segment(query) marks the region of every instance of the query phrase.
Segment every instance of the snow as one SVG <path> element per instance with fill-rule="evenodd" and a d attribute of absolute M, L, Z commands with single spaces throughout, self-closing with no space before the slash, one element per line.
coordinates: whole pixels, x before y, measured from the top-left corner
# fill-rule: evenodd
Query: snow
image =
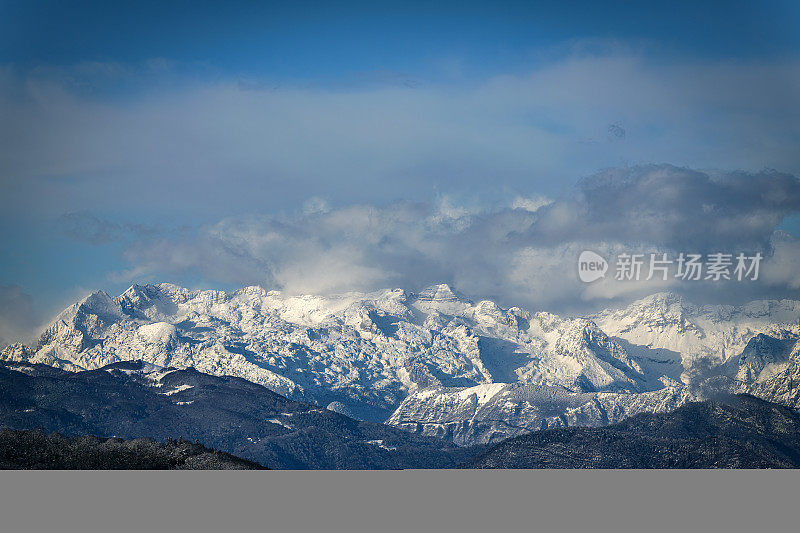
<path fill-rule="evenodd" d="M 144 325 L 138 328 L 137 335 L 145 342 L 152 344 L 157 344 L 166 345 L 176 341 L 178 336 L 176 327 L 172 324 L 165 322 L 156 322 L 156 323 Z"/>
<path fill-rule="evenodd" d="M 385 445 L 383 440 L 381 439 L 375 439 L 377 440 L 373 440 L 365 441 L 366 444 L 377 446 L 388 451 L 393 451 L 397 449 L 397 447 L 393 446 L 389 446 Z"/>
<path fill-rule="evenodd" d="M 289 424 L 277 418 L 271 418 L 266 421 L 276 424 L 280 425 L 287 429 L 293 429 L 293 427 Z"/>
<path fill-rule="evenodd" d="M 372 292 L 335 295 L 294 295 L 252 286 L 233 292 L 186 289 L 173 284 L 135 285 L 116 298 L 98 291 L 62 312 L 33 347 L 10 346 L 0 351 L 0 359 L 49 365 L 69 370 L 94 369 L 119 361 L 144 360 L 145 366 L 137 371 L 156 388 L 173 368 L 193 368 L 213 375 L 242 377 L 290 398 L 331 406 L 350 415 L 385 421 L 385 413 L 392 413 L 387 422 L 410 428 L 417 423 L 432 433 L 446 433 L 468 421 L 525 428 L 583 421 L 594 425 L 642 408 L 668 408 L 688 397 L 682 387 L 697 389 L 706 370 L 736 359 L 756 334 L 791 340 L 800 337 L 800 301 L 763 299 L 743 306 L 698 306 L 670 293 L 658 293 L 619 309 L 607 310 L 588 317 L 564 317 L 545 312 L 532 313 L 516 307 L 506 309 L 489 300 L 472 302 L 447 285 L 435 285 L 416 294 L 396 288 Z M 751 370 L 759 383 L 771 382 L 792 371 L 784 358 L 760 362 Z M 484 437 L 464 434 L 463 442 Z M 183 385 L 164 394 L 188 390 Z"/>
<path fill-rule="evenodd" d="M 163 393 L 161 394 L 168 395 L 172 395 L 178 393 L 182 391 L 187 390 L 194 388 L 193 386 L 185 384 L 184 384 Z"/>
<path fill-rule="evenodd" d="M 479 406 L 483 405 L 504 388 L 505 384 L 500 383 L 481 385 L 461 390 L 457 393 L 459 399 L 464 400 L 474 395 L 475 395 Z"/>
<path fill-rule="evenodd" d="M 800 337 L 800 302 L 788 300 L 754 301 L 740 307 L 718 305 L 714 306 L 696 306 L 671 293 L 659 293 L 633 303 L 623 309 L 603 311 L 592 317 L 601 329 L 609 335 L 618 337 L 635 345 L 653 349 L 664 349 L 682 354 L 685 382 L 691 380 L 694 367 L 722 363 L 741 353 L 749 341 L 759 333 L 783 338 L 787 336 Z"/>
<path fill-rule="evenodd" d="M 22 373 L 29 375 L 35 375 L 37 371 L 33 367 L 25 365 L 14 365 L 9 367 L 9 369 Z"/>

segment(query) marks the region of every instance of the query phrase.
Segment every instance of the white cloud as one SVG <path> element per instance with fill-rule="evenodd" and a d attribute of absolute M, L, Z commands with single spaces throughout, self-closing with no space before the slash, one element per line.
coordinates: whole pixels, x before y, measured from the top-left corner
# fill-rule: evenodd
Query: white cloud
<path fill-rule="evenodd" d="M 330 209 L 328 204 L 323 198 L 317 197 L 312 197 L 304 202 L 303 207 L 303 213 L 306 215 L 310 215 L 320 213 L 327 213 Z"/>
<path fill-rule="evenodd" d="M 800 270 L 797 265 L 800 265 L 800 240 L 789 235 L 777 232 L 773 240 L 774 254 L 764 265 L 761 272 L 761 276 L 766 283 L 780 288 L 787 287 L 791 289 L 800 289 Z"/>
<path fill-rule="evenodd" d="M 126 255 L 133 268 L 128 275 L 155 278 L 193 273 L 207 280 L 235 284 L 259 284 L 292 292 L 328 293 L 402 286 L 412 290 L 444 281 L 477 298 L 490 297 L 506 304 L 553 310 L 605 305 L 668 289 L 721 298 L 800 289 L 794 266 L 800 250 L 790 236 L 775 241 L 774 228 L 788 214 L 800 210 L 800 182 L 794 177 L 776 173 L 715 175 L 664 165 L 608 170 L 583 181 L 570 193 L 533 211 L 506 207 L 465 208 L 446 196 L 435 204 L 401 202 L 382 206 L 359 204 L 282 216 L 252 215 L 227 218 L 185 234 L 154 239 L 143 237 L 127 249 Z M 747 285 L 704 282 L 678 282 L 671 271 L 668 280 L 615 281 L 613 266 L 604 280 L 589 284 L 578 281 L 577 258 L 587 248 L 611 260 L 619 253 L 669 253 L 673 259 L 680 252 L 763 252 L 766 257 L 762 282 Z"/>
<path fill-rule="evenodd" d="M 523 209 L 534 213 L 542 207 L 552 204 L 554 200 L 539 195 L 535 195 L 527 197 L 517 195 L 512 201 L 510 207 L 513 209 Z"/>

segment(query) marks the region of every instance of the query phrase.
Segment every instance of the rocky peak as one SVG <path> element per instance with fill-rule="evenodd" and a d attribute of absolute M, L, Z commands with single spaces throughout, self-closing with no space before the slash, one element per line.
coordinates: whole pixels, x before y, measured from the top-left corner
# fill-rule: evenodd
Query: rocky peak
<path fill-rule="evenodd" d="M 462 302 L 469 303 L 469 301 L 466 297 L 454 290 L 447 284 L 437 284 L 424 289 L 417 294 L 417 299 L 422 301 L 445 302 Z"/>

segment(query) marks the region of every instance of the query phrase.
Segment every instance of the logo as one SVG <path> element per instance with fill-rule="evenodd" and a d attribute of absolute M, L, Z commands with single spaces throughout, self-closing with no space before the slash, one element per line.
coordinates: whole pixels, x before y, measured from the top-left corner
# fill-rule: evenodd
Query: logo
<path fill-rule="evenodd" d="M 582 282 L 589 283 L 597 280 L 603 277 L 608 269 L 608 262 L 601 256 L 595 252 L 586 250 L 581 253 L 578 259 L 578 271 L 579 277 Z"/>

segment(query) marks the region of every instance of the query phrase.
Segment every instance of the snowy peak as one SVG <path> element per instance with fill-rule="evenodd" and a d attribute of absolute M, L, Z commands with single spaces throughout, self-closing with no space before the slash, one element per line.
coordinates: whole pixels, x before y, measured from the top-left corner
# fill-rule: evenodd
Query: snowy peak
<path fill-rule="evenodd" d="M 692 306 L 686 306 L 683 300 L 680 296 L 667 292 L 661 292 L 636 301 L 621 310 L 605 310 L 594 317 L 600 323 L 614 322 L 618 324 L 615 330 L 622 331 L 637 328 L 661 329 L 672 328 L 680 334 L 697 327 L 687 317 L 691 314 Z"/>
<path fill-rule="evenodd" d="M 748 374 L 755 374 L 747 377 L 742 376 L 742 380 L 759 374 L 764 368 L 769 365 L 786 362 L 790 353 L 796 341 L 796 338 L 778 338 L 759 333 L 750 340 L 740 356 L 732 361 L 737 361 L 740 370 L 747 369 Z"/>
<path fill-rule="evenodd" d="M 755 301 L 742 306 L 720 305 L 697 306 L 688 304 L 681 298 L 669 293 L 660 293 L 631 304 L 624 309 L 603 311 L 592 317 L 604 332 L 644 349 L 665 350 L 680 354 L 685 369 L 684 380 L 693 379 L 694 368 L 720 364 L 741 353 L 752 338 L 759 333 L 778 338 L 800 335 L 798 320 L 800 316 L 800 302 L 784 300 L 780 301 Z"/>
<path fill-rule="evenodd" d="M 755 383 L 743 389 L 750 394 L 774 403 L 778 403 L 796 409 L 800 409 L 800 363 L 800 342 L 795 342 L 785 363 L 773 365 L 776 367 L 774 372 L 768 373 L 769 366 L 763 371 Z"/>
<path fill-rule="evenodd" d="M 95 339 L 104 335 L 106 328 L 120 320 L 126 316 L 116 300 L 103 291 L 96 291 L 68 308 L 61 312 L 41 336 L 38 343 L 39 347 L 53 343 L 69 346 L 76 350 L 81 351 L 90 347 Z"/>
<path fill-rule="evenodd" d="M 175 293 L 168 292 L 169 286 L 165 284 L 161 286 L 151 285 L 133 285 L 116 299 L 120 306 L 126 313 L 135 318 L 154 319 L 162 319 L 175 314 L 176 310 Z"/>
<path fill-rule="evenodd" d="M 55 324 L 60 322 L 69 323 L 74 323 L 87 315 L 92 315 L 114 317 L 119 317 L 121 313 L 121 309 L 116 300 L 101 290 L 94 292 L 80 300 L 60 313 L 53 322 Z"/>
<path fill-rule="evenodd" d="M 99 290 L 63 312 L 33 347 L 9 346 L 0 353 L 2 360 L 45 364 L 70 370 L 93 369 L 134 359 L 161 368 L 192 369 L 219 376 L 236 376 L 262 385 L 289 398 L 333 406 L 365 420 L 385 421 L 404 404 L 426 433 L 441 431 L 445 424 L 463 423 L 467 418 L 490 416 L 489 428 L 504 424 L 527 428 L 551 419 L 547 424 L 602 423 L 627 413 L 656 408 L 669 409 L 690 397 L 688 391 L 708 377 L 708 368 L 727 369 L 716 375 L 730 382 L 738 372 L 746 387 L 781 375 L 790 365 L 775 339 L 788 342 L 800 337 L 800 303 L 789 301 L 754 302 L 745 306 L 693 306 L 671 293 L 659 293 L 625 307 L 584 318 L 567 318 L 547 312 L 532 313 L 516 307 L 506 309 L 487 299 L 474 303 L 444 283 L 413 294 L 400 289 L 333 295 L 293 295 L 252 286 L 235 291 L 191 290 L 170 284 L 132 286 L 115 299 Z M 506 410 L 502 392 L 521 388 L 530 392 L 517 395 Z M 529 391 L 556 391 L 561 393 L 555 401 Z M 545 418 L 539 401 L 552 406 Z M 791 371 L 783 381 L 791 384 Z"/>
<path fill-rule="evenodd" d="M 471 303 L 467 298 L 453 290 L 448 284 L 439 284 L 428 287 L 417 294 L 417 299 L 421 301 L 440 302 L 454 302 L 458 301 L 466 303 Z"/>
<path fill-rule="evenodd" d="M 683 308 L 685 304 L 684 298 L 680 295 L 669 291 L 662 291 L 643 298 L 635 302 L 632 305 L 643 307 L 649 306 L 663 309 L 667 309 L 675 307 Z"/>

